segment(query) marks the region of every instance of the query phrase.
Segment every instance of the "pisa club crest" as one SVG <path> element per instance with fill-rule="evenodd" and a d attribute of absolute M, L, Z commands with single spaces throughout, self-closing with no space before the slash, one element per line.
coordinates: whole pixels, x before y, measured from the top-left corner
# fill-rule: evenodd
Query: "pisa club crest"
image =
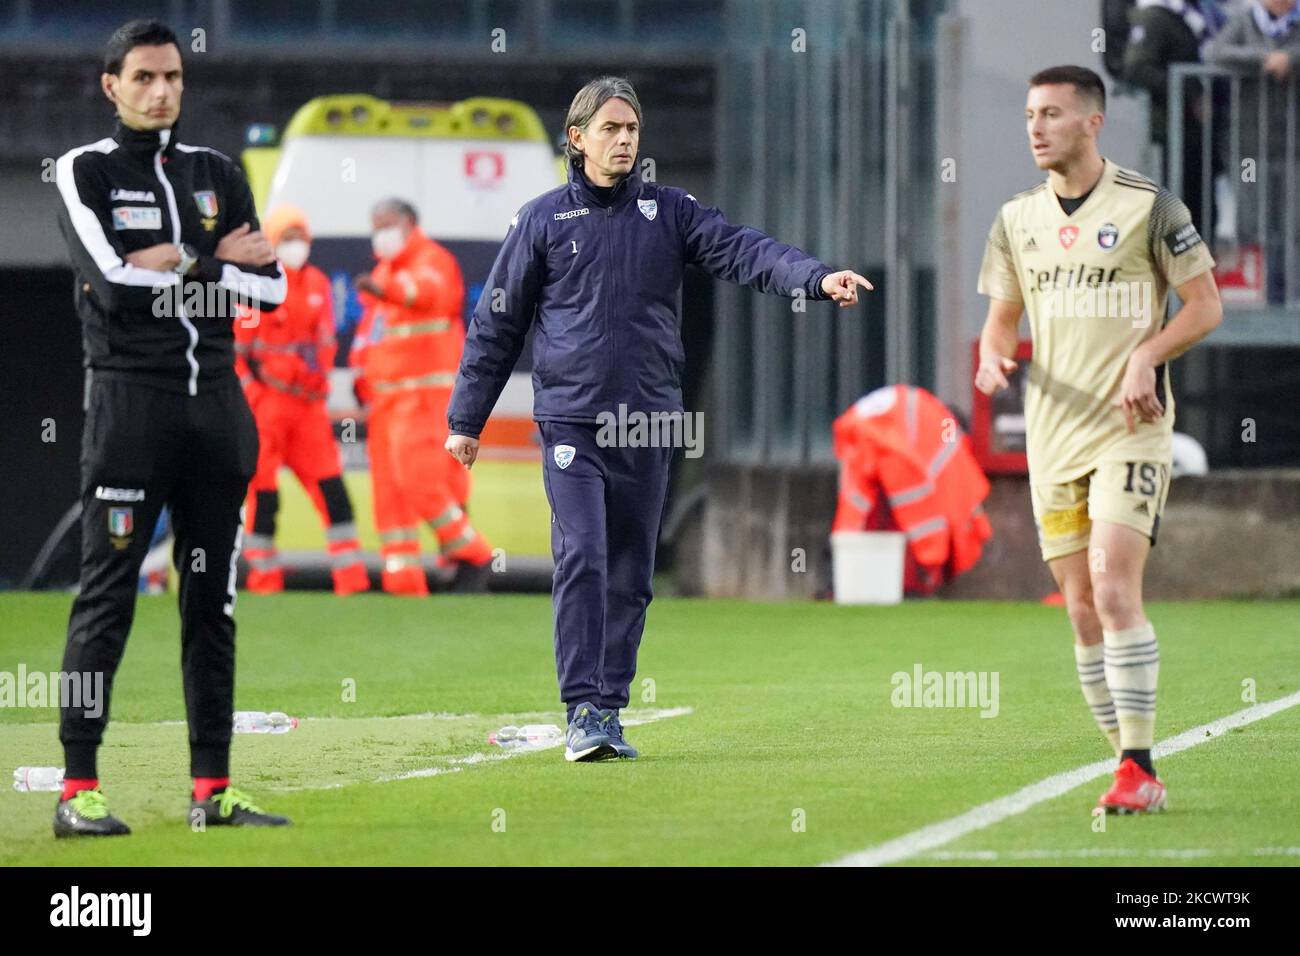
<path fill-rule="evenodd" d="M 1062 245 L 1065 249 L 1069 249 L 1075 242 L 1079 234 L 1079 229 L 1074 224 L 1060 227 L 1059 234 L 1059 238 Z"/>

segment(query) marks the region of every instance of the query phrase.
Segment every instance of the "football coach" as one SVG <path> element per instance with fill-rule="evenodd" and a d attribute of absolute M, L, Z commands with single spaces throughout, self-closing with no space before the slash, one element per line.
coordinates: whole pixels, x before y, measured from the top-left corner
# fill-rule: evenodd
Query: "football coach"
<path fill-rule="evenodd" d="M 259 228 L 248 183 L 234 162 L 216 150 L 177 141 L 183 84 L 181 52 L 174 32 L 157 21 L 133 21 L 117 29 L 107 44 L 100 86 L 118 114 L 112 136 L 72 149 L 56 162 L 61 228 L 76 276 L 75 304 L 82 325 L 87 381 L 81 457 L 82 539 L 79 592 L 71 612 L 63 665 L 64 674 L 102 676 L 104 705 L 92 711 L 61 701 L 60 736 L 66 759 L 65 786 L 54 817 L 55 836 L 126 834 L 130 829 L 110 813 L 98 782 L 97 753 L 108 719 L 107 702 L 133 619 L 138 573 L 161 509 L 169 505 L 175 530 L 181 625 L 181 655 L 193 782 L 190 822 L 201 814 L 207 825 L 282 825 L 289 821 L 264 813 L 229 783 L 235 660 L 235 577 L 241 527 L 241 506 L 257 459 L 257 432 L 233 368 L 233 321 L 238 303 L 272 309 L 286 297 L 286 280 Z"/>
<path fill-rule="evenodd" d="M 560 691 L 569 718 L 565 758 L 573 761 L 637 756 L 624 738 L 618 711 L 627 704 L 652 586 L 655 550 L 668 486 L 671 447 L 630 447 L 632 441 L 611 441 L 599 423 L 615 416 L 683 415 L 681 380 L 684 363 L 679 314 L 683 270 L 693 264 L 714 276 L 771 293 L 856 304 L 859 286 L 873 288 L 855 271 L 834 271 L 814 257 L 748 227 L 733 224 L 683 190 L 646 181 L 634 172 L 643 115 L 634 87 L 624 78 L 603 76 L 578 91 L 566 115 L 568 183 L 525 203 L 512 222 L 471 320 L 449 411 L 448 451 L 468 467 L 477 456 L 481 431 L 514 367 L 530 326 L 535 324 L 533 381 L 535 415 L 543 442 L 543 477 L 552 517 L 554 644 Z"/>

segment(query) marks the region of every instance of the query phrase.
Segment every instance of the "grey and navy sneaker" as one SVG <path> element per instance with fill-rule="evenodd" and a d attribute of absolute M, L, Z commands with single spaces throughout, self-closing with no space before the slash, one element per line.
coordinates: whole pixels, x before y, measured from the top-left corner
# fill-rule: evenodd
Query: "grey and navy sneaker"
<path fill-rule="evenodd" d="M 566 737 L 565 759 L 570 762 L 603 760 L 617 757 L 619 753 L 614 738 L 610 737 L 602 720 L 604 713 L 589 702 L 583 702 L 576 706 L 573 717 L 568 726 Z"/>
<path fill-rule="evenodd" d="M 601 723 L 607 734 L 613 741 L 618 757 L 628 759 L 635 759 L 638 755 L 637 750 L 625 740 L 622 725 L 619 718 L 619 712 L 617 708 L 610 708 L 601 712 Z"/>
<path fill-rule="evenodd" d="M 110 814 L 104 794 L 99 789 L 88 789 L 80 791 L 67 800 L 60 800 L 56 808 L 53 824 L 54 837 L 129 835 L 131 831 L 125 823 Z"/>
<path fill-rule="evenodd" d="M 256 806 L 248 795 L 233 787 L 228 786 L 222 790 L 212 793 L 205 801 L 192 800 L 189 820 L 192 825 L 200 821 L 203 825 L 272 827 L 287 826 L 292 823 L 288 818 L 271 814 Z"/>

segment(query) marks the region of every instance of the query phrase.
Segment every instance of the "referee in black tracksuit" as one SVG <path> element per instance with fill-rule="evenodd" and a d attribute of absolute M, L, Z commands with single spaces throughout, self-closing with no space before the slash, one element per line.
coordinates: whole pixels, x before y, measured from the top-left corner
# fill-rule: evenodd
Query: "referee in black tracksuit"
<path fill-rule="evenodd" d="M 285 299 L 285 279 L 258 225 L 249 186 L 234 161 L 214 150 L 177 141 L 183 73 L 175 33 L 157 21 L 133 21 L 116 30 L 108 43 L 101 85 L 119 115 L 113 136 L 70 150 L 57 161 L 57 181 L 62 201 L 59 220 L 76 276 L 76 307 L 82 323 L 87 381 L 81 460 L 83 517 L 80 589 L 70 616 L 63 671 L 91 681 L 102 675 L 103 699 L 93 709 L 62 701 L 60 735 L 66 758 L 65 788 L 53 821 L 56 836 L 126 834 L 130 829 L 110 814 L 99 786 L 96 756 L 107 723 L 109 695 L 133 619 L 138 574 L 161 508 L 170 506 L 176 537 L 183 673 L 194 787 L 190 817 L 209 824 L 284 825 L 288 820 L 265 813 L 229 784 L 229 755 L 233 718 L 235 647 L 235 569 L 241 532 L 241 507 L 257 458 L 257 430 L 233 369 L 233 320 L 237 303 L 270 310 Z"/>

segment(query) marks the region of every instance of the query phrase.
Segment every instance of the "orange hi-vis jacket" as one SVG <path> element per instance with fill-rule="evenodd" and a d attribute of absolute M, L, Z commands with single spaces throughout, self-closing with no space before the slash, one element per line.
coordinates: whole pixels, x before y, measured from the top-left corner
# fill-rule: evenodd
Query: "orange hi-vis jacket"
<path fill-rule="evenodd" d="M 833 427 L 835 457 L 841 462 L 838 505 L 834 531 L 893 526 L 906 534 L 909 553 L 919 567 L 919 579 L 908 583 L 909 590 L 929 591 L 974 566 L 992 530 L 982 505 L 990 487 L 955 416 L 935 397 L 921 388 L 896 384 L 869 393 L 836 420 Z M 882 492 L 888 507 L 889 522 L 876 509 Z"/>
<path fill-rule="evenodd" d="M 250 327 L 250 314 L 242 305 L 238 310 L 234 328 L 237 372 L 246 389 L 253 379 L 268 387 L 307 401 L 324 401 L 328 392 L 328 373 L 333 366 L 337 349 L 329 278 L 319 269 L 308 264 L 297 270 L 282 266 L 287 282 L 287 295 L 282 307 L 272 312 L 262 312 Z"/>
<path fill-rule="evenodd" d="M 464 285 L 461 270 L 452 253 L 414 228 L 402 250 L 394 258 L 380 262 L 370 276 L 383 291 L 382 299 L 363 292 L 360 298 L 366 308 L 353 345 L 351 363 L 360 369 L 359 393 L 368 397 L 426 388 L 453 388 L 464 344 L 465 333 L 461 314 L 464 298 Z"/>

